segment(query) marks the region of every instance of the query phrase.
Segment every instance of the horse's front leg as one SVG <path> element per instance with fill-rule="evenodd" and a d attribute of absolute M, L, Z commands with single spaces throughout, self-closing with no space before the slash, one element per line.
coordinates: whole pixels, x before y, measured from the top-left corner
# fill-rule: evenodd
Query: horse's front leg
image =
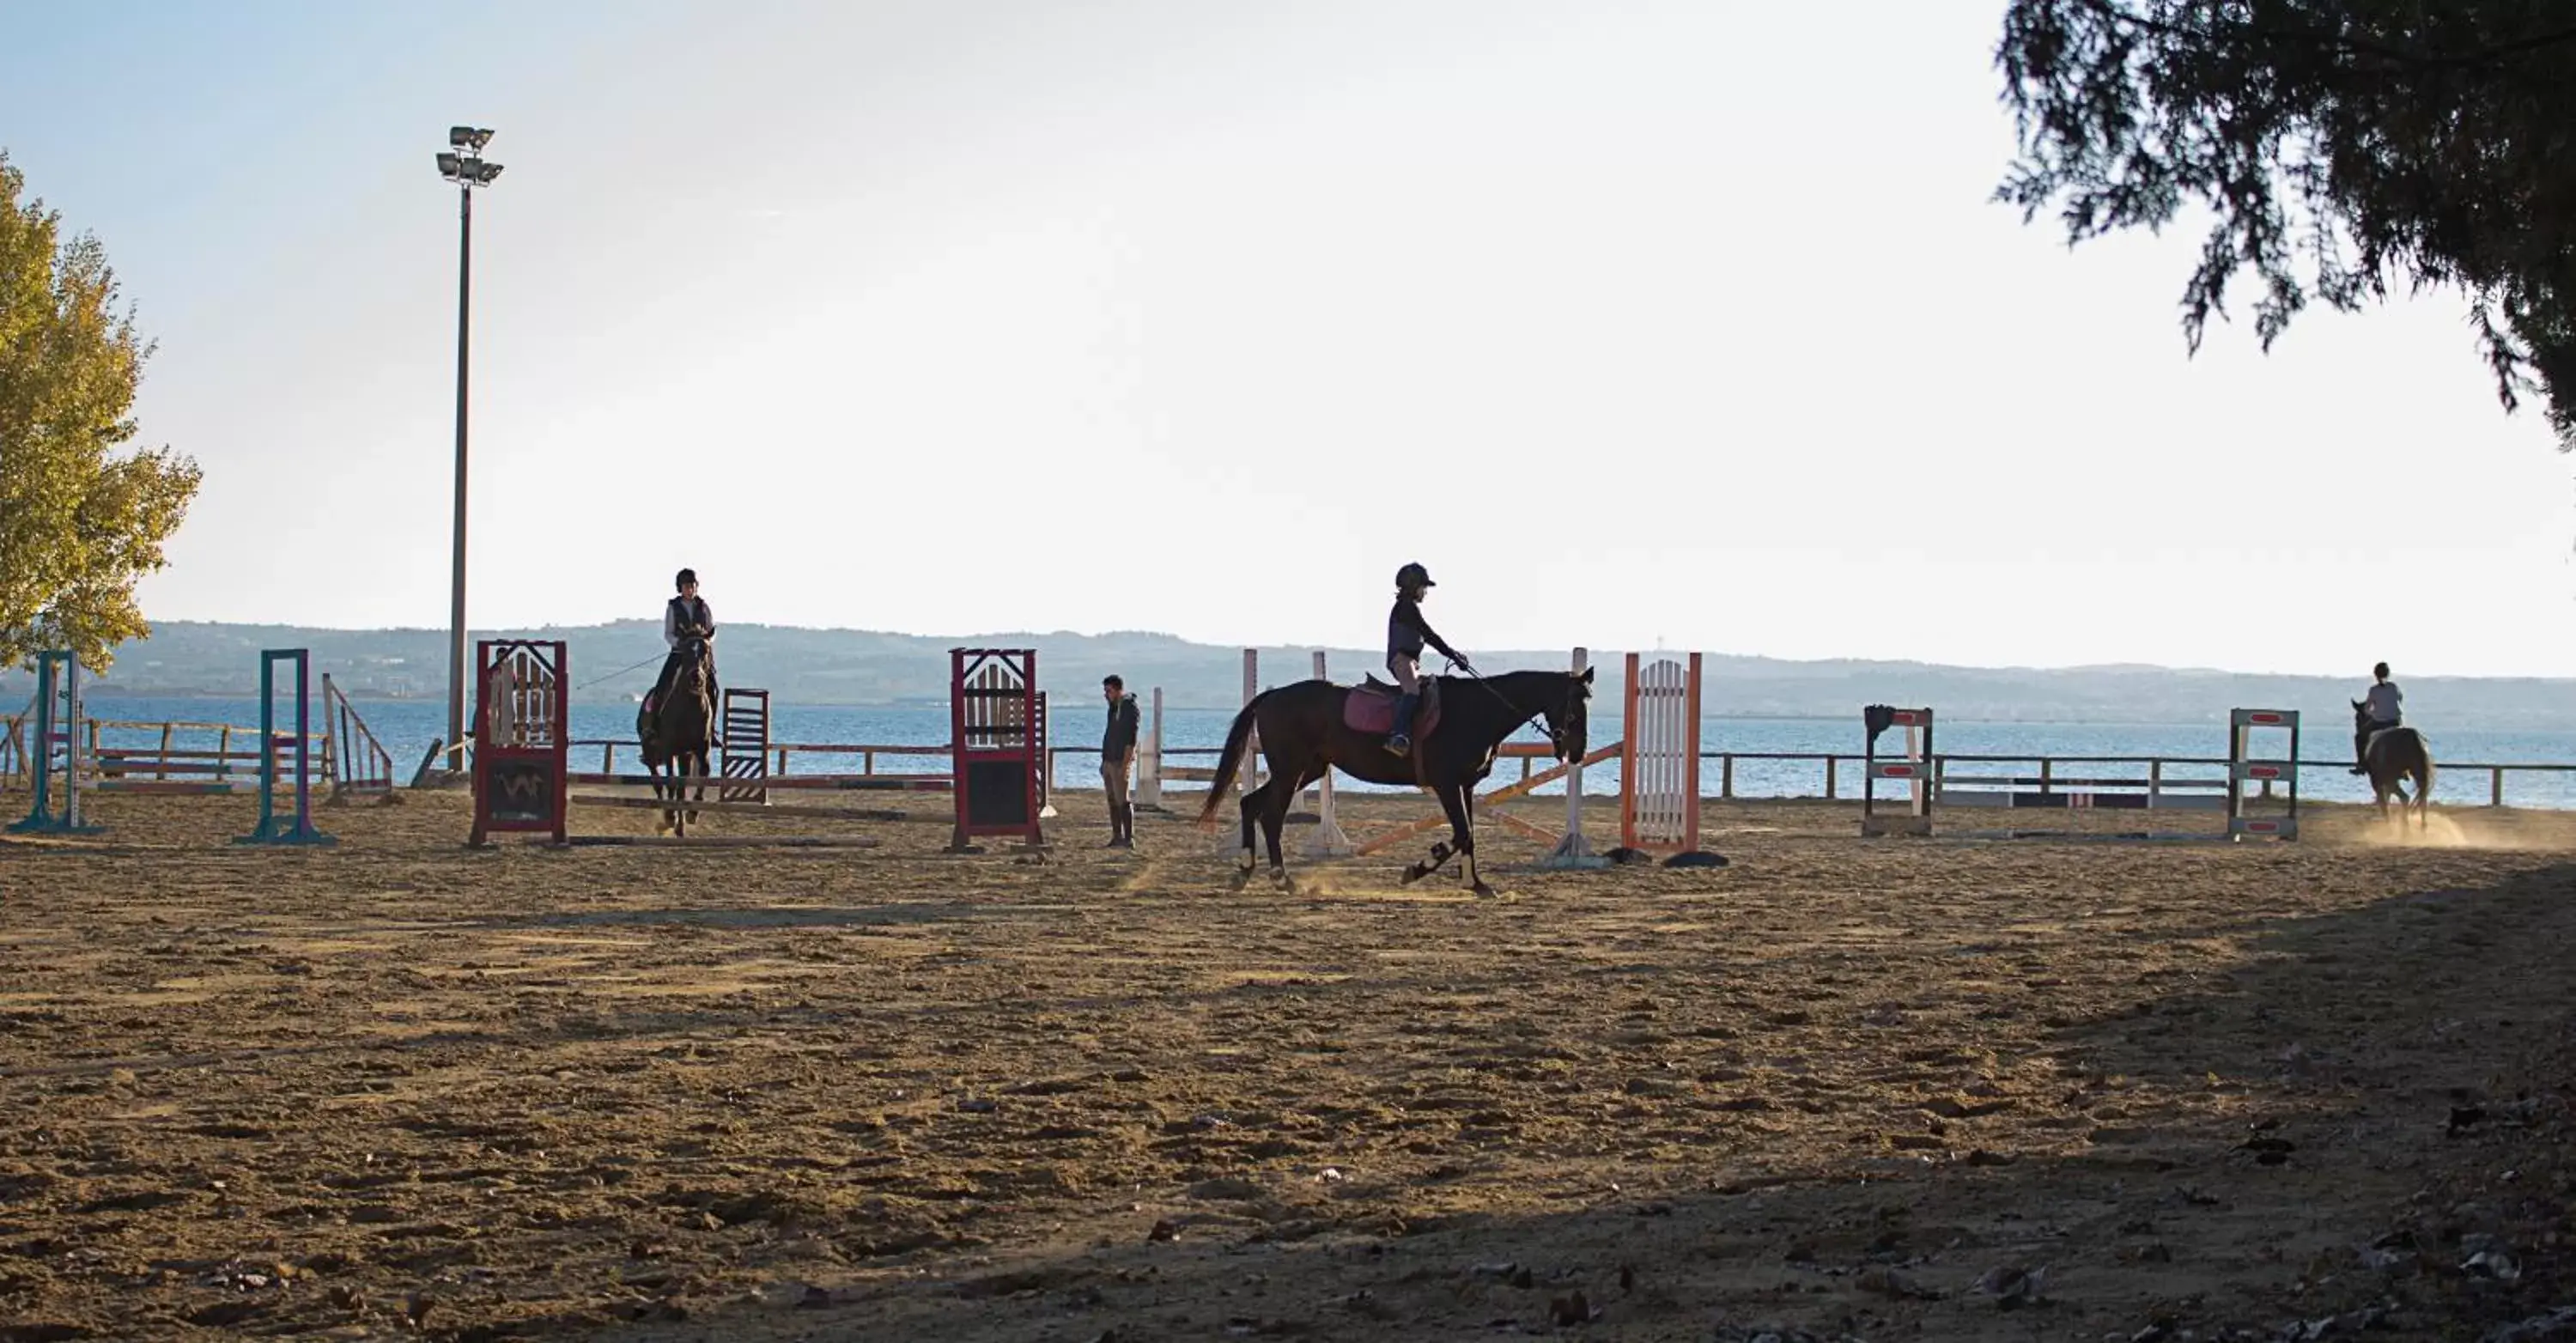
<path fill-rule="evenodd" d="M 709 755 L 702 749 L 692 753 L 695 779 L 692 801 L 702 803 L 705 799 L 706 781 L 713 772 Z M 698 818 L 698 812 L 694 807 L 687 812 L 687 821 L 694 823 Z"/>
<path fill-rule="evenodd" d="M 1473 828 L 1474 792 L 1472 783 L 1461 787 L 1457 792 L 1455 805 L 1447 807 L 1461 857 L 1462 877 L 1467 888 L 1477 897 L 1490 897 L 1494 895 L 1493 889 L 1482 880 L 1476 855 Z"/>
<path fill-rule="evenodd" d="M 645 767 L 652 780 L 652 794 L 656 801 L 669 801 L 670 797 L 667 790 L 669 786 L 664 776 L 664 763 L 668 763 L 673 770 L 677 769 L 677 761 L 658 762 L 648 759 Z M 666 835 L 672 833 L 677 817 L 676 813 L 666 808 L 656 814 L 656 835 Z"/>
<path fill-rule="evenodd" d="M 1435 843 L 1426 859 L 1409 866 L 1399 883 L 1408 885 L 1441 870 L 1453 856 L 1463 858 L 1462 871 L 1469 889 L 1482 896 L 1492 893 L 1477 874 L 1474 860 L 1470 805 L 1464 786 L 1442 785 L 1433 789 L 1453 830 L 1449 841 Z"/>

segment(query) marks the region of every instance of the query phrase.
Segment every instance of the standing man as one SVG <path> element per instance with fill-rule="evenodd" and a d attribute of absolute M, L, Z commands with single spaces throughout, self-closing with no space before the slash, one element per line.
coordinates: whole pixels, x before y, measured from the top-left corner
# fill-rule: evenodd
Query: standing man
<path fill-rule="evenodd" d="M 1103 688 L 1108 713 L 1101 749 L 1101 769 L 1113 834 L 1105 847 L 1132 850 L 1134 808 L 1129 799 L 1130 774 L 1139 735 L 1139 708 L 1135 697 L 1124 692 L 1123 678 L 1115 674 L 1104 677 Z"/>

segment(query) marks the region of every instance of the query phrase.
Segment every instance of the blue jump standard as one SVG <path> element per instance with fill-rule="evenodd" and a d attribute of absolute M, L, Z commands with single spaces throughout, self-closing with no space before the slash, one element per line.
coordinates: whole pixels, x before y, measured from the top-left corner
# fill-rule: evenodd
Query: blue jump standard
<path fill-rule="evenodd" d="M 235 839 L 237 845 L 335 847 L 337 839 L 314 829 L 310 817 L 308 650 L 288 650 L 264 650 L 261 655 L 261 712 L 260 819 L 252 834 Z M 291 816 L 278 813 L 275 806 L 278 758 L 274 708 L 275 667 L 278 662 L 291 662 L 294 668 L 295 712 L 294 811 Z"/>
<path fill-rule="evenodd" d="M 41 835 L 93 835 L 103 833 L 105 827 L 83 821 L 80 802 L 78 738 L 81 712 L 80 671 L 75 653 L 62 650 L 41 650 L 36 653 L 39 689 L 32 725 L 33 743 L 27 754 L 31 766 L 33 803 L 28 817 L 7 827 L 7 833 Z M 52 749 L 58 740 L 64 747 L 64 787 L 58 808 L 52 787 Z M 58 709 L 65 721 L 58 725 L 55 720 Z"/>

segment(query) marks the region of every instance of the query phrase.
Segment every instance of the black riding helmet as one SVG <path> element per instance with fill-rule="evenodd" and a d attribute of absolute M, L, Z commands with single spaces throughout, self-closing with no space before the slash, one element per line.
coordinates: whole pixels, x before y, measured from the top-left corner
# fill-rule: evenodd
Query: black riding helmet
<path fill-rule="evenodd" d="M 1428 588 L 1436 585 L 1424 566 L 1417 562 L 1404 564 L 1398 571 L 1395 578 L 1395 584 L 1401 591 L 1416 588 Z"/>
<path fill-rule="evenodd" d="M 675 588 L 683 588 L 699 581 L 693 568 L 684 568 L 679 570 L 675 578 Z"/>

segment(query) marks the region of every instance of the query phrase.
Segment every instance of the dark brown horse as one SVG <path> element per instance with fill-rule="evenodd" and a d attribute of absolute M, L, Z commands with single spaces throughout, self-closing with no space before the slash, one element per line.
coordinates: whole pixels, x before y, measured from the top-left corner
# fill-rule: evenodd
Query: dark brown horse
<path fill-rule="evenodd" d="M 2363 760 L 2383 823 L 2389 819 L 2388 799 L 2394 794 L 2402 811 L 2411 806 L 2402 782 L 2411 779 L 2416 788 L 2411 805 L 2421 831 L 2429 828 L 2428 803 L 2436 772 L 2426 740 L 2412 727 L 2398 727 L 2372 732 L 2367 706 L 2362 701 L 2353 701 L 2357 735 L 2364 739 Z"/>
<path fill-rule="evenodd" d="M 1485 677 L 1436 677 L 1442 710 L 1434 733 L 1415 742 L 1409 758 L 1388 753 L 1384 733 L 1360 733 L 1345 725 L 1344 708 L 1351 690 L 1319 679 L 1293 683 L 1261 693 L 1234 719 L 1200 822 L 1211 825 L 1240 768 L 1248 738 L 1256 728 L 1271 777 L 1241 800 L 1241 886 L 1256 870 L 1254 823 L 1260 823 L 1273 879 L 1293 890 L 1281 853 L 1281 829 L 1289 807 L 1301 791 L 1334 767 L 1363 782 L 1425 787 L 1440 799 L 1452 836 L 1406 870 L 1401 880 L 1408 884 L 1441 869 L 1452 856 L 1460 858 L 1465 884 L 1480 896 L 1493 893 L 1477 872 L 1472 825 L 1473 790 L 1490 772 L 1498 746 L 1525 722 L 1541 719 L 1559 761 L 1581 759 L 1587 750 L 1587 705 L 1594 674 L 1526 670 Z"/>
<path fill-rule="evenodd" d="M 713 772 L 710 763 L 716 713 L 712 698 L 713 672 L 709 650 L 701 641 L 682 645 L 686 656 L 666 691 L 639 716 L 639 736 L 645 766 L 658 779 L 667 763 L 670 773 L 669 783 L 655 782 L 655 795 L 676 804 L 689 800 L 704 801 L 704 779 Z M 694 809 L 684 812 L 676 806 L 664 811 L 656 832 L 686 835 L 686 825 L 698 816 Z M 692 776 L 699 780 L 694 800 L 687 796 Z"/>

